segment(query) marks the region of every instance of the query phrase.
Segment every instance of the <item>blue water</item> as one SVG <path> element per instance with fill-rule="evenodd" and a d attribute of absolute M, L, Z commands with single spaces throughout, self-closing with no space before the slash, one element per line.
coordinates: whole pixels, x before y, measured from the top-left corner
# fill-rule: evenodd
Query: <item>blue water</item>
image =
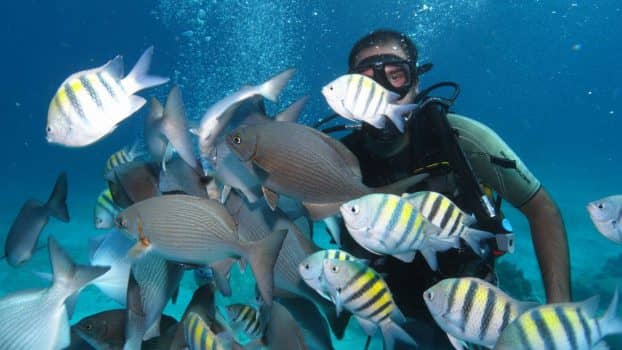
<path fill-rule="evenodd" d="M 422 78 L 422 87 L 443 80 L 457 81 L 463 90 L 454 110 L 489 125 L 503 137 L 550 192 L 562 210 L 569 238 L 575 299 L 581 299 L 596 293 L 611 294 L 620 276 L 598 275 L 607 259 L 619 256 L 621 249 L 598 234 L 590 222 L 584 206 L 590 200 L 621 192 L 619 182 L 622 158 L 618 143 L 622 122 L 622 9 L 619 1 L 494 1 L 490 0 L 360 1 L 354 4 L 299 1 L 183 0 L 137 1 L 26 1 L 0 3 L 0 40 L 3 77 L 0 110 L 3 121 L 0 136 L 3 153 L 0 210 L 0 232 L 7 232 L 24 199 L 32 198 L 46 199 L 57 174 L 66 169 L 70 183 L 69 206 L 72 222 L 66 225 L 53 220 L 42 235 L 54 234 L 76 259 L 86 263 L 86 240 L 97 232 L 92 228 L 92 205 L 104 184 L 101 176 L 104 162 L 111 153 L 132 142 L 141 134 L 146 107 L 121 125 L 113 134 L 88 148 L 70 149 L 48 144 L 44 136 L 48 104 L 58 86 L 71 73 L 100 65 L 120 53 L 128 70 L 147 46 L 156 45 L 152 72 L 170 76 L 182 89 L 189 116 L 197 120 L 208 106 L 245 84 L 257 84 L 282 69 L 296 66 L 298 73 L 286 90 L 279 105 L 269 104 L 269 111 L 277 111 L 304 94 L 312 96 L 303 117 L 309 123 L 331 112 L 320 94 L 320 87 L 345 72 L 348 51 L 356 39 L 375 28 L 388 27 L 407 32 L 419 47 L 421 61 L 432 61 L 436 67 Z M 532 283 L 535 298 L 543 299 L 543 292 L 527 224 L 515 210 L 507 208 L 518 236 L 517 253 L 504 259 L 517 264 Z M 47 254 L 43 248 L 24 269 L 16 270 L 0 262 L 0 296 L 14 290 L 47 285 L 31 276 L 27 270 L 48 270 Z M 80 302 L 73 320 L 114 305 L 92 289 Z M 141 93 L 163 99 L 169 85 Z M 186 281 L 185 296 L 190 295 L 191 282 Z"/>

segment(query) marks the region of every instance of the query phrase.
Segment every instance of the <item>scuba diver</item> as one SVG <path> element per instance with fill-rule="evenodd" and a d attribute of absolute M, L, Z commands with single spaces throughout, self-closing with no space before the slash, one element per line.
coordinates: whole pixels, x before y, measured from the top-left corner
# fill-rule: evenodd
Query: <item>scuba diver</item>
<path fill-rule="evenodd" d="M 348 62 L 349 72 L 369 76 L 383 87 L 401 96 L 396 104 L 419 104 L 419 108 L 403 116 L 406 126 L 403 134 L 389 121 L 380 130 L 364 122 L 340 140 L 358 157 L 364 184 L 371 187 L 383 186 L 420 172 L 428 173 L 430 177 L 407 191 L 410 193 L 423 190 L 440 192 L 451 199 L 466 212 L 474 213 L 479 229 L 497 233 L 509 233 L 511 229 L 499 210 L 502 198 L 519 209 L 529 222 L 533 242 L 545 288 L 547 303 L 570 301 L 570 279 L 567 237 L 561 215 L 554 201 L 514 152 L 493 130 L 474 120 L 447 111 L 457 95 L 458 87 L 455 83 L 441 83 L 419 92 L 419 75 L 431 70 L 432 64 L 417 65 L 418 52 L 415 45 L 405 34 L 390 30 L 377 30 L 358 40 L 351 50 Z M 494 260 L 508 248 L 500 246 L 499 240 L 492 239 L 488 242 L 489 252 L 484 259 L 468 249 L 454 249 L 438 254 L 439 271 L 433 272 L 419 253 L 412 263 L 403 262 L 392 257 L 372 255 L 361 247 L 348 235 L 343 235 L 343 248 L 356 256 L 369 259 L 373 267 L 384 274 L 396 302 L 407 318 L 414 318 L 412 325 L 404 324 L 404 329 L 412 335 L 422 349 L 452 349 L 444 332 L 437 326 L 426 308 L 422 295 L 423 291 L 444 278 L 472 276 L 482 278 L 495 283 Z M 438 86 L 452 86 L 457 90 L 453 99 L 432 98 L 427 95 Z M 322 130 L 328 132 L 343 130 L 342 126 Z M 496 194 L 496 199 L 485 189 L 492 189 Z M 318 122 L 317 127 L 332 118 Z M 397 349 L 405 345 L 397 342 Z"/>

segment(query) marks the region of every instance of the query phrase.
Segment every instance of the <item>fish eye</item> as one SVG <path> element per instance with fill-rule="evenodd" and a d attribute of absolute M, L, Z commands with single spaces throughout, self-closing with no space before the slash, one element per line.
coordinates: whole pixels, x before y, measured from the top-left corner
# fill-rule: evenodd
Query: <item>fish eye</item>
<path fill-rule="evenodd" d="M 357 205 L 355 205 L 350 208 L 351 213 L 356 214 L 358 214 L 360 210 L 359 206 Z"/>
<path fill-rule="evenodd" d="M 47 126 L 46 128 L 46 132 L 49 133 L 51 133 L 52 130 L 50 126 Z"/>
<path fill-rule="evenodd" d="M 335 265 L 331 266 L 331 271 L 335 273 L 337 273 L 339 271 L 339 267 Z"/>
<path fill-rule="evenodd" d="M 87 331 L 88 330 L 91 330 L 93 327 L 94 326 L 90 323 L 89 322 L 86 326 Z"/>
<path fill-rule="evenodd" d="M 335 290 L 337 290 L 337 292 L 341 293 L 342 289 L 343 288 L 339 287 Z"/>
<path fill-rule="evenodd" d="M 424 295 L 426 299 L 431 300 L 432 300 L 433 296 L 433 293 L 430 291 L 424 293 L 426 294 Z"/>
<path fill-rule="evenodd" d="M 237 145 L 241 144 L 241 137 L 239 135 L 235 135 L 234 137 L 233 135 L 232 142 Z"/>
<path fill-rule="evenodd" d="M 310 267 L 308 263 L 304 265 L 304 268 L 308 270 Z"/>
<path fill-rule="evenodd" d="M 102 224 L 103 222 L 104 221 L 100 218 L 97 218 L 96 221 L 97 224 Z"/>
<path fill-rule="evenodd" d="M 601 203 L 599 203 L 598 206 L 599 209 L 603 209 L 604 207 L 605 206 Z"/>

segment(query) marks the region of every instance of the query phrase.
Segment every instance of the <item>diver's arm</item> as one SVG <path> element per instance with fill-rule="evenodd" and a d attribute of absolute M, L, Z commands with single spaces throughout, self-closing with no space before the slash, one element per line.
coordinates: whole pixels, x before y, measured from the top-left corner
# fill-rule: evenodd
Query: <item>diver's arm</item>
<path fill-rule="evenodd" d="M 529 201 L 520 208 L 529 221 L 532 239 L 540 268 L 546 292 L 547 303 L 562 302 L 570 302 L 570 281 L 569 260 L 568 243 L 565 229 L 559 209 L 547 192 L 541 187 Z"/>

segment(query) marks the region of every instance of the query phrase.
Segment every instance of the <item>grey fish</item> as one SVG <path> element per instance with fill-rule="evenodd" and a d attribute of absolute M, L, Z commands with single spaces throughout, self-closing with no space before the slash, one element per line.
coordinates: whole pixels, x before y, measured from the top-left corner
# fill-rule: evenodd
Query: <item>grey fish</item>
<path fill-rule="evenodd" d="M 298 324 L 301 329 L 305 342 L 310 350 L 334 350 L 330 333 L 330 331 L 324 322 L 318 322 L 322 317 L 315 306 L 310 302 L 301 298 L 290 299 L 292 298 L 282 298 L 279 302 L 286 307 Z"/>
<path fill-rule="evenodd" d="M 97 350 L 106 349 L 122 349 L 125 341 L 126 309 L 115 309 L 101 312 L 85 317 L 70 328 L 75 331 L 80 337 Z M 167 315 L 163 315 L 160 325 L 161 329 L 167 329 L 177 324 L 175 319 Z"/>
<path fill-rule="evenodd" d="M 234 104 L 254 95 L 260 95 L 272 101 L 277 102 L 279 93 L 295 73 L 295 69 L 288 69 L 260 85 L 254 86 L 246 86 L 235 93 L 226 97 L 210 107 L 205 113 L 201 120 L 199 128 L 196 132 L 199 137 L 199 144 L 202 155 L 208 157 L 211 153 L 214 145 L 221 132 L 230 120 L 223 118 L 224 112 Z M 231 115 L 224 115 L 226 117 Z"/>
<path fill-rule="evenodd" d="M 338 214 L 340 204 L 373 192 L 394 193 L 401 193 L 426 177 L 426 175 L 416 175 L 387 186 L 378 188 L 369 188 L 363 184 L 358 159 L 340 142 L 313 128 L 299 124 L 286 122 L 241 126 L 227 136 L 227 143 L 231 149 L 261 180 L 263 193 L 271 208 L 276 207 L 279 194 L 283 194 L 301 201 L 309 213 L 310 218 L 317 220 Z"/>
<path fill-rule="evenodd" d="M 277 302 L 274 302 L 270 310 L 270 321 L 268 324 L 265 334 L 265 343 L 269 350 L 304 350 L 308 349 L 304 341 L 303 335 L 296 321 L 285 307 Z"/>
<path fill-rule="evenodd" d="M 116 224 L 139 239 L 134 252 L 153 249 L 167 259 L 184 263 L 206 265 L 229 257 L 238 258 L 242 257 L 249 262 L 262 295 L 266 303 L 270 304 L 272 299 L 273 279 L 273 267 L 286 234 L 285 230 L 276 231 L 261 241 L 250 243 L 239 241 L 234 221 L 224 206 L 217 201 L 185 195 L 168 195 L 148 199 L 137 203 L 121 212 L 116 219 Z"/>
<path fill-rule="evenodd" d="M 48 243 L 53 274 L 53 284 L 49 288 L 21 291 L 8 295 L 0 299 L 0 349 L 58 349 L 66 347 L 70 344 L 70 327 L 65 302 L 67 298 L 81 290 L 86 284 L 107 271 L 109 267 L 95 267 L 76 265 L 62 249 L 50 235 Z"/>
<path fill-rule="evenodd" d="M 150 101 L 150 110 L 145 119 L 144 128 L 144 136 L 147 149 L 152 160 L 161 165 L 162 169 L 166 170 L 166 163 L 172 158 L 174 149 L 166 137 L 162 133 L 158 127 L 161 123 L 164 113 L 164 109 L 160 102 L 154 96 Z"/>
<path fill-rule="evenodd" d="M 40 234 L 49 220 L 50 215 L 64 222 L 69 222 L 70 219 L 66 203 L 67 193 L 67 178 L 66 173 L 62 173 L 58 176 L 53 190 L 47 202 L 44 204 L 32 199 L 28 200 L 21 208 L 19 213 L 13 222 L 6 239 L 5 248 L 5 255 L 9 264 L 14 267 L 17 267 L 30 259 L 36 247 Z"/>
<path fill-rule="evenodd" d="M 233 154 L 227 145 L 225 138 L 219 139 L 215 146 L 213 154 L 209 158 L 215 171 L 214 175 L 222 184 L 242 191 L 250 203 L 253 203 L 261 197 L 261 192 L 259 179 Z M 233 105 L 223 115 L 222 119 L 230 119 L 229 127 L 224 129 L 229 131 L 240 125 L 248 125 L 278 121 L 293 121 L 297 120 L 308 98 L 304 97 L 293 103 L 293 104 L 273 118 L 266 115 L 265 108 L 263 102 L 263 97 L 256 95 Z"/>
<path fill-rule="evenodd" d="M 315 244 L 299 231 L 295 224 L 290 221 L 279 209 L 273 211 L 262 201 L 251 204 L 236 192 L 232 192 L 225 204 L 237 224 L 240 239 L 248 241 L 256 241 L 266 238 L 273 230 L 282 229 L 288 229 L 289 231 L 277 258 L 274 270 L 274 278 L 277 295 L 284 297 L 301 297 L 311 301 L 326 318 L 337 339 L 342 338 L 349 319 L 349 314 L 338 317 L 332 304 L 328 301 L 322 298 L 303 282 L 298 271 L 298 265 L 309 255 L 319 250 Z"/>
<path fill-rule="evenodd" d="M 149 198 L 160 195 L 158 184 L 158 169 L 151 163 L 139 161 L 129 162 L 111 170 L 105 177 L 108 182 L 111 193 L 115 203 L 122 208 L 127 207 L 134 203 Z"/>
<path fill-rule="evenodd" d="M 199 197 L 208 198 L 207 185 L 212 179 L 210 176 L 202 176 L 194 169 L 187 164 L 187 162 L 177 157 L 172 157 L 168 163 L 166 171 L 159 171 L 159 181 L 158 185 L 159 189 L 163 194 L 178 193 L 183 193 Z"/>
<path fill-rule="evenodd" d="M 148 127 L 158 130 L 166 139 L 184 161 L 198 174 L 203 174 L 203 170 L 194 153 L 193 146 L 189 131 L 188 122 L 185 113 L 180 87 L 174 86 L 169 93 L 166 103 L 163 110 L 162 117 L 154 120 L 151 118 L 147 118 L 152 123 Z"/>
<path fill-rule="evenodd" d="M 144 329 L 140 330 L 144 334 L 142 338 L 144 340 L 160 335 L 159 321 L 163 310 L 178 288 L 183 274 L 183 269 L 180 265 L 167 260 L 161 257 L 154 252 L 149 252 L 132 263 L 132 274 L 134 275 L 140 291 L 140 300 L 145 317 L 144 324 Z"/>
<path fill-rule="evenodd" d="M 92 266 L 110 266 L 109 271 L 91 282 L 106 295 L 120 304 L 125 306 L 126 302 L 126 297 L 127 285 L 132 261 L 127 257 L 127 253 L 135 243 L 118 230 L 111 230 L 108 233 L 94 237 L 89 240 L 89 246 L 90 250 L 89 257 L 89 261 Z"/>

